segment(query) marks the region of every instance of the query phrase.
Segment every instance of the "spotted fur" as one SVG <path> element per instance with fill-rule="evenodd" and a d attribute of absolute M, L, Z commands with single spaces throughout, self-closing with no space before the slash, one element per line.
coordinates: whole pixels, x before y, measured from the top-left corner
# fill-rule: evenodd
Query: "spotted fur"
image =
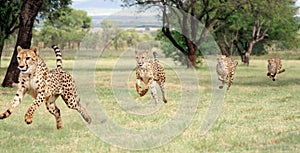
<path fill-rule="evenodd" d="M 268 59 L 268 71 L 267 76 L 273 80 L 274 81 L 276 80 L 277 76 L 277 74 L 279 74 L 286 71 L 284 70 L 286 69 L 282 69 L 282 65 L 281 60 L 279 57 L 274 57 L 276 58 L 272 58 Z"/>
<path fill-rule="evenodd" d="M 18 53 L 17 57 L 18 61 L 18 67 L 20 71 L 18 89 L 11 105 L 4 113 L 0 114 L 0 119 L 4 119 L 10 116 L 14 110 L 22 101 L 25 94 L 31 95 L 35 99 L 31 105 L 28 109 L 25 115 L 25 121 L 28 125 L 32 123 L 32 118 L 34 113 L 41 104 L 45 103 L 48 111 L 55 116 L 57 129 L 62 129 L 62 124 L 61 117 L 59 108 L 56 106 L 55 101 L 60 95 L 64 101 L 69 108 L 76 110 L 79 112 L 86 122 L 91 123 L 91 118 L 87 113 L 84 107 L 81 106 L 79 97 L 76 90 L 75 83 L 71 75 L 62 69 L 62 63 L 61 52 L 57 46 L 53 46 L 57 59 L 57 68 L 49 71 L 43 59 L 39 57 L 39 53 L 37 48 L 33 47 L 30 49 L 24 49 L 19 46 L 17 48 Z"/>
<path fill-rule="evenodd" d="M 137 65 L 136 68 L 136 88 L 137 92 L 140 96 L 144 96 L 148 91 L 150 87 L 152 97 L 153 97 L 156 103 L 158 103 L 158 97 L 155 86 L 157 82 L 158 83 L 162 92 L 163 99 L 164 103 L 168 103 L 167 102 L 165 91 L 165 85 L 166 77 L 165 72 L 163 66 L 159 63 L 158 58 L 158 54 L 155 52 L 153 52 L 154 60 L 149 59 L 148 54 L 149 51 L 136 51 L 135 53 Z M 144 82 L 146 86 L 142 91 L 141 87 L 141 82 Z"/>
<path fill-rule="evenodd" d="M 228 83 L 227 90 L 230 90 L 230 88 L 233 82 L 235 70 L 236 70 L 236 65 L 237 67 L 238 63 L 237 61 L 233 61 L 231 58 L 227 57 L 224 55 L 218 55 L 217 58 L 218 64 L 217 62 L 216 71 L 218 75 L 218 79 L 223 83 L 218 87 L 221 89 L 223 88 L 225 83 Z"/>

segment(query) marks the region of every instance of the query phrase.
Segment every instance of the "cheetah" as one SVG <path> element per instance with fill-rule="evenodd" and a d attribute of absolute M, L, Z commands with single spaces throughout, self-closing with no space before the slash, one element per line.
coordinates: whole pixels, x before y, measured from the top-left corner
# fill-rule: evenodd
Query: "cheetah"
<path fill-rule="evenodd" d="M 223 88 L 225 83 L 227 83 L 228 84 L 227 91 L 229 91 L 231 86 L 233 82 L 234 76 L 233 78 L 235 71 L 236 67 L 238 64 L 238 62 L 237 61 L 233 61 L 231 58 L 227 57 L 224 55 L 217 55 L 217 60 L 218 62 L 216 67 L 216 71 L 218 75 L 218 79 L 223 83 L 218 87 L 221 89 Z"/>
<path fill-rule="evenodd" d="M 268 69 L 267 76 L 273 80 L 274 82 L 276 79 L 277 74 L 279 74 L 286 71 L 284 70 L 286 69 L 281 69 L 282 67 L 281 59 L 278 57 L 274 57 L 276 58 L 272 58 L 268 59 L 268 67 L 267 65 Z"/>
<path fill-rule="evenodd" d="M 45 103 L 47 110 L 55 117 L 56 121 L 56 125 L 57 129 L 62 129 L 62 122 L 60 113 L 60 109 L 56 106 L 55 102 L 58 97 L 61 96 L 67 106 L 71 109 L 77 110 L 81 115 L 86 122 L 90 124 L 91 120 L 84 107 L 81 106 L 79 97 L 76 90 L 75 83 L 71 75 L 67 72 L 62 69 L 62 58 L 60 49 L 54 45 L 52 47 L 56 55 L 56 60 L 57 68 L 49 71 L 43 59 L 39 57 L 39 52 L 36 47 L 32 47 L 29 49 L 24 49 L 19 46 L 17 47 L 18 55 L 17 53 L 18 67 L 20 71 L 18 87 L 17 91 L 11 105 L 4 113 L 0 114 L 0 119 L 4 119 L 10 116 L 14 110 L 22 101 L 26 93 L 32 96 L 34 100 L 30 107 L 28 109 L 25 115 L 25 121 L 28 125 L 32 123 L 33 114 L 42 103 Z"/>
<path fill-rule="evenodd" d="M 149 59 L 148 55 L 149 51 L 135 51 L 136 60 L 137 64 L 136 69 L 136 89 L 137 93 L 141 96 L 144 96 L 148 91 L 150 87 L 152 97 L 155 101 L 156 105 L 159 102 L 158 97 L 155 86 L 156 86 L 156 81 L 159 85 L 162 93 L 164 103 L 167 103 L 167 100 L 165 90 L 165 85 L 166 77 L 164 69 L 164 67 L 159 63 L 158 58 L 158 54 L 155 52 L 153 52 L 154 60 Z M 146 85 L 144 89 L 142 91 L 141 88 L 141 82 L 142 82 Z"/>

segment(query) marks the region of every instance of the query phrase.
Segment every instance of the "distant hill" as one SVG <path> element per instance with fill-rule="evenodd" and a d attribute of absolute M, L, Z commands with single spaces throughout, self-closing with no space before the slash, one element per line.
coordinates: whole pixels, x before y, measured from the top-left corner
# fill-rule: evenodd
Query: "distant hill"
<path fill-rule="evenodd" d="M 158 17 L 148 16 L 137 16 L 139 17 L 131 16 L 92 16 L 92 23 L 93 27 L 100 27 L 100 23 L 105 19 L 107 19 L 115 23 L 117 26 L 122 27 L 160 27 L 162 26 L 162 22 L 160 21 Z"/>
<path fill-rule="evenodd" d="M 122 27 L 160 27 L 162 26 L 162 22 L 160 17 L 157 15 L 159 14 L 158 11 L 146 12 L 139 12 L 131 10 L 125 10 L 127 11 L 122 11 L 118 13 L 108 16 L 92 16 L 92 25 L 95 27 L 100 27 L 100 23 L 105 19 L 107 19 L 115 23 L 117 26 Z"/>

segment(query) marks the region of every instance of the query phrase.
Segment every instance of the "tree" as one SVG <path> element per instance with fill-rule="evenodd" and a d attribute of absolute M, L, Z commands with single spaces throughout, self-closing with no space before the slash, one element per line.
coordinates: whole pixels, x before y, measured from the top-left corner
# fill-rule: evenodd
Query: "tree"
<path fill-rule="evenodd" d="M 2 52 L 4 45 L 5 40 L 17 29 L 18 29 L 19 25 L 20 6 L 20 1 L 18 0 L 0 0 L 1 5 L 0 10 L 0 51 L 0 59 L 1 61 Z"/>
<path fill-rule="evenodd" d="M 107 19 L 106 19 L 101 22 L 102 31 L 101 34 L 102 46 L 104 46 L 107 48 L 111 46 L 112 46 L 117 50 L 120 48 L 136 45 L 140 40 L 138 32 L 134 29 L 132 29 L 124 30 L 117 27 L 114 23 L 114 22 Z"/>
<path fill-rule="evenodd" d="M 32 30 L 34 22 L 42 6 L 44 1 L 42 0 L 24 0 L 21 5 L 21 9 L 19 19 L 20 20 L 18 36 L 14 52 L 9 65 L 4 79 L 2 83 L 3 88 L 4 87 L 12 87 L 13 83 L 17 83 L 18 81 L 19 71 L 17 67 L 18 66 L 17 57 L 16 59 L 17 53 L 17 46 L 21 46 L 23 48 L 30 48 L 31 44 L 32 34 Z M 70 0 L 63 0 L 61 1 L 57 0 L 53 0 L 53 3 L 50 2 L 51 6 L 54 6 L 49 8 L 55 8 L 64 6 L 61 4 L 66 4 L 67 1 L 69 5 Z M 61 5 L 56 5 L 56 4 L 60 4 Z"/>
<path fill-rule="evenodd" d="M 242 61 L 247 65 L 249 65 L 249 58 L 253 51 L 254 46 L 259 43 L 263 43 L 269 41 L 276 40 L 284 42 L 295 42 L 295 38 L 298 28 L 299 24 L 296 23 L 295 16 L 297 9 L 294 5 L 294 2 L 289 0 L 276 0 L 271 2 L 268 0 L 253 0 L 249 1 L 246 1 L 242 8 L 238 10 L 226 20 L 224 28 L 218 30 L 215 34 L 217 40 L 223 55 L 224 54 L 230 56 L 232 53 L 232 49 L 236 48 L 241 57 Z M 286 44 L 290 46 L 297 43 Z"/>
<path fill-rule="evenodd" d="M 82 10 L 76 10 L 69 7 L 66 7 L 58 9 L 50 14 L 48 18 L 44 23 L 44 25 L 40 33 L 41 33 L 42 37 L 42 41 L 48 46 L 55 43 L 56 44 L 60 44 L 61 48 L 64 48 L 67 43 L 69 48 L 74 48 L 75 44 L 76 44 L 78 48 L 80 47 L 80 43 L 85 36 L 88 32 L 90 27 L 91 27 L 91 17 L 87 16 L 87 12 L 86 12 Z"/>
<path fill-rule="evenodd" d="M 162 30 L 163 34 L 169 39 L 171 43 L 185 55 L 187 63 L 188 68 L 194 68 L 196 65 L 197 54 L 199 47 L 204 40 L 208 31 L 214 32 L 223 26 L 223 24 L 217 24 L 219 20 L 225 21 L 231 14 L 233 14 L 235 9 L 239 9 L 242 3 L 237 0 L 228 1 L 218 0 L 204 0 L 200 1 L 194 0 L 180 0 L 176 1 L 168 0 L 123 0 L 125 6 L 135 6 L 135 5 L 147 7 L 156 6 L 158 5 L 161 6 L 162 14 L 163 25 Z M 174 20 L 178 29 L 177 31 L 182 34 L 184 41 L 183 47 L 180 42 L 182 40 L 177 40 L 173 34 L 178 32 L 171 32 L 173 31 L 171 26 L 174 25 Z"/>
<path fill-rule="evenodd" d="M 165 38 L 165 36 L 161 30 L 158 30 L 156 35 L 155 40 L 157 40 L 161 42 L 161 49 L 165 55 L 167 57 L 172 58 L 175 63 L 175 64 L 186 65 L 187 61 L 188 60 L 184 57 L 186 56 L 182 56 L 182 52 L 179 51 L 170 41 L 166 36 Z M 180 46 L 186 46 L 184 38 L 182 34 L 176 31 L 171 31 L 173 36 L 177 41 Z M 199 54 L 202 52 L 197 52 L 197 57 L 198 56 L 201 56 Z M 200 62 L 198 57 L 196 63 L 200 63 Z"/>
<path fill-rule="evenodd" d="M 196 53 L 206 37 L 208 30 L 213 35 L 219 46 L 222 54 L 230 56 L 234 47 L 238 50 L 243 62 L 248 65 L 250 56 L 252 53 L 253 48 L 256 44 L 266 42 L 265 37 L 269 40 L 278 40 L 283 41 L 288 45 L 293 44 L 287 42 L 295 42 L 295 36 L 298 26 L 294 17 L 298 8 L 294 7 L 294 0 L 276 0 L 272 1 L 268 0 L 233 0 L 229 1 L 223 0 L 179 0 L 175 1 L 171 0 L 121 0 L 124 2 L 124 6 L 140 6 L 144 7 L 161 6 L 163 25 L 162 31 L 172 44 L 185 55 L 189 62 L 187 67 L 194 67 L 196 62 Z M 183 35 L 178 37 L 178 32 Z M 177 29 L 175 33 L 173 29 Z"/>

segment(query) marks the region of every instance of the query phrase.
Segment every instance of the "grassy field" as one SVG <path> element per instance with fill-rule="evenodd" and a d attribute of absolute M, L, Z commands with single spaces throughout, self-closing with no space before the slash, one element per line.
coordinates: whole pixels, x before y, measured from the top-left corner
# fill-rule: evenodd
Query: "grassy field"
<path fill-rule="evenodd" d="M 116 68 L 119 58 L 103 57 L 96 63 L 95 68 L 91 67 L 95 79 L 89 77 L 90 73 L 82 74 L 94 81 L 95 95 L 82 96 L 82 102 L 91 101 L 88 105 L 94 124 L 87 126 L 76 111 L 68 109 L 61 99 L 57 99 L 57 105 L 61 109 L 63 125 L 63 130 L 56 130 L 54 117 L 48 113 L 43 104 L 35 113 L 32 124 L 28 126 L 24 121 L 24 115 L 27 109 L 32 102 L 32 98 L 27 95 L 24 100 L 9 118 L 0 121 L 0 152 L 46 152 L 131 152 L 126 147 L 115 144 L 101 137 L 118 136 L 111 130 L 104 130 L 107 123 L 100 124 L 108 119 L 124 129 L 129 129 L 137 131 L 151 131 L 151 129 L 167 127 L 171 129 L 162 129 L 158 135 L 164 137 L 176 131 L 175 137 L 156 147 L 151 147 L 152 143 L 144 146 L 152 149 L 141 150 L 137 152 L 174 152 L 178 153 L 187 152 L 300 152 L 300 83 L 299 68 L 300 60 L 283 60 L 283 66 L 287 71 L 278 76 L 278 80 L 274 82 L 266 76 L 266 61 L 259 58 L 252 58 L 249 68 L 240 64 L 237 68 L 234 83 L 230 91 L 226 93 L 223 106 L 219 116 L 215 123 L 205 136 L 199 133 L 203 119 L 210 104 L 212 93 L 211 78 L 209 70 L 205 65 L 196 70 L 197 82 L 199 91 L 192 90 L 191 96 L 197 95 L 198 105 L 194 108 L 186 108 L 182 105 L 191 106 L 187 101 L 182 100 L 182 95 L 184 88 L 180 81 L 181 77 L 172 64 L 166 64 L 167 82 L 167 93 L 169 102 L 165 104 L 154 105 L 149 92 L 145 97 L 138 97 L 134 89 L 134 79 L 135 73 L 128 69 Z M 177 131 L 171 126 L 165 126 L 180 113 L 182 107 L 188 110 L 194 110 L 191 120 L 182 131 Z M 116 95 L 122 95 L 124 92 L 136 101 L 137 105 L 145 106 L 145 110 L 150 114 L 140 112 L 131 113 L 124 109 L 127 105 L 117 101 Z M 0 88 L 0 112 L 5 111 L 15 95 L 16 89 Z M 71 57 L 63 60 L 64 68 L 72 74 L 74 61 Z M 0 81 L 3 79 L 9 60 L 5 59 L 1 62 Z M 123 85 L 114 75 L 124 73 L 128 79 L 127 84 Z M 137 137 L 133 138 L 127 135 L 119 135 L 120 139 L 128 138 L 128 143 L 143 140 Z M 108 118 L 100 121 L 97 111 L 98 105 L 102 105 L 100 112 L 104 112 Z M 55 67 L 54 59 L 47 59 L 46 63 L 51 68 Z M 135 66 L 129 58 L 127 64 Z M 78 85 L 85 85 L 79 79 Z M 170 59 L 161 59 L 162 63 Z M 117 87 L 116 91 L 111 86 Z M 73 74 L 80 72 L 76 70 Z"/>

